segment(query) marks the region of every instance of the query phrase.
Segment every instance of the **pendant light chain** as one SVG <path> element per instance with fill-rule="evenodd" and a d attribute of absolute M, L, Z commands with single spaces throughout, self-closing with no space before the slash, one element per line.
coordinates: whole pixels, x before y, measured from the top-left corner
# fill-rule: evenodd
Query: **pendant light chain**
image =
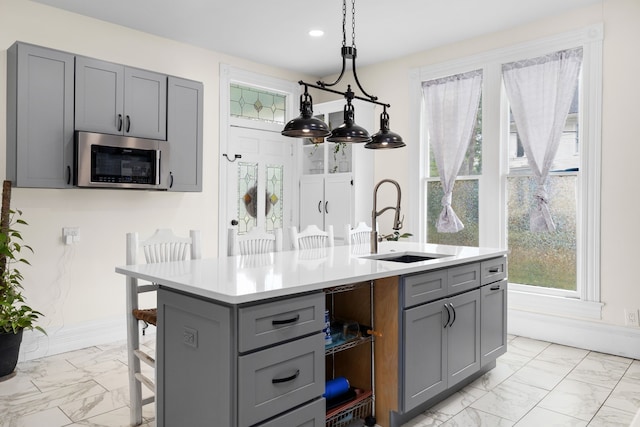
<path fill-rule="evenodd" d="M 356 47 L 355 38 L 355 0 L 352 0 L 352 47 L 354 48 Z M 343 27 L 344 29 L 344 25 L 343 23 Z"/>
<path fill-rule="evenodd" d="M 346 0 L 343 0 L 343 7 L 342 14 L 343 12 L 342 30 L 343 34 L 342 47 L 346 47 Z"/>

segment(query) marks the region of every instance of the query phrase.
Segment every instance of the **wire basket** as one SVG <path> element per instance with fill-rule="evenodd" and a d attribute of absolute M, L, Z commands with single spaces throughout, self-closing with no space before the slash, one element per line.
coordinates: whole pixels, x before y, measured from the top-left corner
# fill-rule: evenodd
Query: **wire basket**
<path fill-rule="evenodd" d="M 358 420 L 363 420 L 368 416 L 372 414 L 373 402 L 373 398 L 371 395 L 363 399 L 326 419 L 325 427 L 343 427 L 348 426 Z"/>

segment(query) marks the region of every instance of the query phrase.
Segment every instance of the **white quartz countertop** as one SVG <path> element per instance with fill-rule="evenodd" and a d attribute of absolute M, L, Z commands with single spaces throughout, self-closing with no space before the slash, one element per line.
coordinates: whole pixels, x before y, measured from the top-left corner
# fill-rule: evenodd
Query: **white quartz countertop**
<path fill-rule="evenodd" d="M 392 253 L 412 253 L 431 254 L 440 258 L 412 263 L 402 263 L 364 258 L 372 255 L 367 251 L 358 253 L 357 247 L 342 246 L 312 250 L 288 251 L 257 255 L 225 257 L 165 263 L 132 265 L 115 267 L 116 272 L 132 277 L 155 282 L 163 287 L 184 292 L 188 294 L 230 304 L 238 304 L 254 302 L 269 298 L 286 296 L 341 285 L 430 270 L 504 255 L 507 251 L 499 249 L 425 244 L 406 242 L 380 242 L 377 255 Z"/>

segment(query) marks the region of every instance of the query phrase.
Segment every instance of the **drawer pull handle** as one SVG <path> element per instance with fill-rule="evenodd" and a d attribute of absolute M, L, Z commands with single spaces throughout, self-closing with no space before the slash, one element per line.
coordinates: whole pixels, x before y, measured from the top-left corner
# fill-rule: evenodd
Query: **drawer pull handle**
<path fill-rule="evenodd" d="M 492 285 L 490 288 L 490 290 L 494 291 L 496 290 L 500 290 L 500 286 L 499 284 L 497 285 Z"/>
<path fill-rule="evenodd" d="M 501 270 L 500 269 L 499 267 L 493 267 L 489 269 L 489 272 L 492 273 L 497 273 Z"/>
<path fill-rule="evenodd" d="M 289 319 L 279 320 L 272 320 L 272 325 L 276 326 L 280 325 L 284 325 L 294 323 L 298 321 L 300 317 L 300 315 L 299 314 L 294 317 Z"/>
<path fill-rule="evenodd" d="M 294 380 L 299 376 L 300 370 L 296 370 L 296 372 L 292 375 L 288 377 L 282 378 L 276 378 L 272 379 L 272 383 L 275 384 L 276 384 L 293 381 Z"/>

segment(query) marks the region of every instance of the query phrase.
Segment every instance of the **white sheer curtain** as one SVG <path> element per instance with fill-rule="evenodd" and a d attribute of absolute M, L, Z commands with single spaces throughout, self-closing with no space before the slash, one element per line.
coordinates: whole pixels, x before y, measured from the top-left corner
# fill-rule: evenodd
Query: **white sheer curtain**
<path fill-rule="evenodd" d="M 425 121 L 429 137 L 429 144 L 432 150 L 438 170 L 444 193 L 441 203 L 443 207 L 436 224 L 437 232 L 454 233 L 462 230 L 464 226 L 451 206 L 454 184 L 470 143 L 476 119 L 481 94 L 482 76 L 482 70 L 472 72 L 451 76 L 445 78 L 427 81 L 422 84 L 425 107 Z"/>
<path fill-rule="evenodd" d="M 550 213 L 548 203 L 549 199 L 546 185 L 549 172 L 555 157 L 578 81 L 582 59 L 582 47 L 553 53 L 542 57 L 507 64 L 503 64 L 503 77 L 513 116 L 530 167 L 537 181 L 537 187 L 535 195 L 535 205 L 530 213 L 530 231 L 555 231 L 555 225 Z"/>

